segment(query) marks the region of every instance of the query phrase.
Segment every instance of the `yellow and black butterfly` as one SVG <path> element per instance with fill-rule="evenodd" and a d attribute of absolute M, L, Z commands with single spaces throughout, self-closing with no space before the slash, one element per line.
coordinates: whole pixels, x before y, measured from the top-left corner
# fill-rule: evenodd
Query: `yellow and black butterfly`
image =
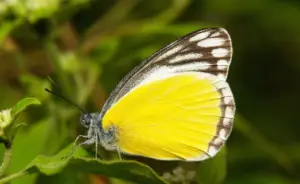
<path fill-rule="evenodd" d="M 232 46 L 230 36 L 224 28 L 210 28 L 196 31 L 184 36 L 155 53 L 126 75 L 111 94 L 100 113 L 87 113 L 82 116 L 81 121 L 82 125 L 88 129 L 87 135 L 80 135 L 87 140 L 79 145 L 99 144 L 108 150 L 116 150 L 120 153 L 135 155 L 161 160 L 175 160 L 198 161 L 207 159 L 216 155 L 224 144 L 232 130 L 235 111 L 235 105 L 232 92 L 226 80 L 232 56 Z"/>

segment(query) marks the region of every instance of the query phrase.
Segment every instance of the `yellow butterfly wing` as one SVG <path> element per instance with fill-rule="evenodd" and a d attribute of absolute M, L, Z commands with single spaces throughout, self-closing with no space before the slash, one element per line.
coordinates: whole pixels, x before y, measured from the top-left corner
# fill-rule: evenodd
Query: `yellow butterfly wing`
<path fill-rule="evenodd" d="M 104 114 L 102 124 L 105 131 L 111 126 L 115 127 L 117 140 L 116 144 L 121 151 L 128 154 L 137 155 L 163 160 L 203 160 L 214 156 L 221 148 L 228 137 L 232 128 L 235 109 L 234 101 L 232 93 L 226 81 L 217 79 L 211 80 L 204 78 L 202 73 L 196 72 L 186 72 L 173 75 L 159 80 L 155 80 L 138 86 L 125 95 L 120 99 Z"/>

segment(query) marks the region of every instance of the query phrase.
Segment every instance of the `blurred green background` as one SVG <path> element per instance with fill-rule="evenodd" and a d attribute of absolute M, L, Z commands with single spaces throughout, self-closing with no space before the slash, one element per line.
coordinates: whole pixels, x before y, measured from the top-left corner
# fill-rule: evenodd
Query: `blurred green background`
<path fill-rule="evenodd" d="M 128 0 L 0 0 L 0 110 L 10 108 L 22 97 L 35 97 L 41 101 L 42 105 L 30 108 L 20 116 L 19 121 L 28 123 L 28 127 L 23 127 L 14 140 L 12 162 L 8 172 L 14 173 L 26 166 L 37 154 L 53 155 L 76 139 L 76 135 L 85 133 L 79 122 L 80 112 L 69 104 L 46 93 L 43 88 L 48 87 L 67 97 L 88 111 L 99 111 L 111 91 L 127 72 L 156 51 L 181 36 L 198 29 L 210 27 L 225 27 L 232 37 L 234 54 L 228 80 L 236 99 L 237 113 L 234 128 L 225 150 L 215 159 L 195 164 L 164 162 L 135 158 L 153 166 L 160 174 L 168 172 L 175 175 L 172 170 L 178 165 L 184 169 L 197 170 L 195 182 L 202 183 L 291 184 L 300 183 L 300 123 L 299 119 L 300 87 L 300 1 L 292 0 L 172 0 L 162 0 Z M 70 171 L 65 171 L 54 176 L 46 176 L 39 174 L 25 176 L 11 183 L 128 183 L 128 182 L 87 174 L 75 174 Z M 0 162 L 2 159 L 3 145 L 0 145 Z M 51 76 L 55 84 L 50 82 L 46 76 Z M 87 148 L 91 153 L 93 158 L 93 148 Z"/>

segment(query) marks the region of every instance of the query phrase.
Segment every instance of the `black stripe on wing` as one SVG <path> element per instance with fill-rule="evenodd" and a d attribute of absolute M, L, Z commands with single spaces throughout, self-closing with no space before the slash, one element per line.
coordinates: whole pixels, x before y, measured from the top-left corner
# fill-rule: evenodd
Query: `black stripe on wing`
<path fill-rule="evenodd" d="M 225 80 L 227 76 L 229 66 L 231 61 L 232 55 L 232 48 L 231 41 L 230 37 L 225 29 L 219 28 L 214 28 L 212 29 L 206 29 L 197 31 L 189 34 L 183 37 L 177 41 L 166 47 L 166 49 L 160 52 L 157 56 L 153 58 L 151 62 L 160 65 L 168 66 L 173 69 L 175 72 L 194 71 L 209 73 L 220 77 Z"/>

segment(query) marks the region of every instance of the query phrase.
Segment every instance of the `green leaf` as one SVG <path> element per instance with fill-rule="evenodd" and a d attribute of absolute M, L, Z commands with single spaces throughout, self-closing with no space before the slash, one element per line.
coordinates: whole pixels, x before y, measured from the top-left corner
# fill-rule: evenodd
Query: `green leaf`
<path fill-rule="evenodd" d="M 40 172 L 46 175 L 53 175 L 61 172 L 66 169 L 73 171 L 71 172 L 89 173 L 105 175 L 105 176 L 127 180 L 145 184 L 165 184 L 166 182 L 161 178 L 149 167 L 145 165 L 135 161 L 103 161 L 98 159 L 82 157 L 84 154 L 86 157 L 87 153 L 81 148 L 79 148 L 73 158 L 63 158 L 69 154 L 72 146 L 71 145 L 66 148 L 56 155 L 52 157 L 41 156 L 37 156 L 32 162 L 26 170 L 31 173 Z"/>
<path fill-rule="evenodd" d="M 77 184 L 90 183 L 85 181 L 87 181 L 87 179 L 86 177 L 82 177 L 82 175 L 78 174 L 78 173 L 67 170 L 63 170 L 62 172 L 54 175 L 46 175 L 40 174 L 37 179 L 35 183 L 36 184 L 54 184 L 52 183 L 59 184 Z"/>
<path fill-rule="evenodd" d="M 24 98 L 17 103 L 12 109 L 11 113 L 13 117 L 14 117 L 29 106 L 32 105 L 38 105 L 40 104 L 39 100 L 38 100 L 35 98 L 27 97 L 29 98 Z"/>
<path fill-rule="evenodd" d="M 221 151 L 213 158 L 200 163 L 197 173 L 197 182 L 200 184 L 219 184 L 223 182 L 226 176 L 226 151 L 224 146 Z"/>
<path fill-rule="evenodd" d="M 18 130 L 19 127 L 25 124 L 26 123 L 20 124 L 16 124 L 16 121 L 14 121 L 17 115 L 27 107 L 30 105 L 36 104 L 40 104 L 40 103 L 37 99 L 33 98 L 25 98 L 21 100 L 11 109 L 4 110 L 0 111 L 0 142 L 12 142 L 12 140 L 16 134 Z"/>
<path fill-rule="evenodd" d="M 12 154 L 12 161 L 9 168 L 9 174 L 15 173 L 27 167 L 38 154 L 42 153 L 42 151 L 45 146 L 47 136 L 46 135 L 51 133 L 48 129 L 50 123 L 49 119 L 44 119 L 39 122 L 32 124 L 26 128 L 21 128 L 16 135 L 14 139 Z M 29 184 L 35 182 L 36 175 L 35 174 L 31 175 L 27 175 L 16 180 L 12 180 L 12 184 L 22 184 L 24 183 Z"/>

